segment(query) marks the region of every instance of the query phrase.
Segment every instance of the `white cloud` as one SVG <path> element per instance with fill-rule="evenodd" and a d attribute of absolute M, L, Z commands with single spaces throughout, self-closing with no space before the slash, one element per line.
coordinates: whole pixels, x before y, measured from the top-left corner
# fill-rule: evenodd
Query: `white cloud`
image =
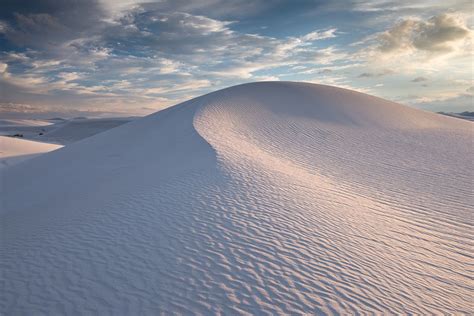
<path fill-rule="evenodd" d="M 381 55 L 387 55 L 391 56 L 412 54 L 421 52 L 433 57 L 463 50 L 466 42 L 472 39 L 472 31 L 467 27 L 465 19 L 459 15 L 445 13 L 433 17 L 425 21 L 415 18 L 404 19 L 388 30 L 379 34 L 377 38 L 378 43 L 376 48 Z"/>
<path fill-rule="evenodd" d="M 81 74 L 80 74 L 76 72 L 62 72 L 57 75 L 57 76 L 62 79 L 66 82 L 68 82 L 76 80 L 81 78 L 82 77 Z"/>
<path fill-rule="evenodd" d="M 209 87 L 211 86 L 211 82 L 208 80 L 192 80 L 192 81 L 171 85 L 165 85 L 157 87 L 144 89 L 143 92 L 148 95 L 151 94 L 162 94 L 175 92 L 182 91 L 191 91 Z"/>
<path fill-rule="evenodd" d="M 8 66 L 9 65 L 5 63 L 1 63 L 0 61 L 0 72 L 3 76 L 4 73 L 6 73 Z"/>
<path fill-rule="evenodd" d="M 336 28 L 332 28 L 324 31 L 314 31 L 307 34 L 301 37 L 302 40 L 305 41 L 313 41 L 336 37 L 335 33 L 337 30 Z"/>

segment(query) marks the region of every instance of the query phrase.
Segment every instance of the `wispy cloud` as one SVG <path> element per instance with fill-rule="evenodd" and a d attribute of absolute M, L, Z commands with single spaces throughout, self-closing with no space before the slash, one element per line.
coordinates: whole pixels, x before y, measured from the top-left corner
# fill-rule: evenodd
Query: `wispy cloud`
<path fill-rule="evenodd" d="M 383 69 L 383 70 L 376 72 L 365 72 L 358 75 L 358 78 L 367 78 L 380 77 L 396 73 L 393 70 L 389 69 Z"/>
<path fill-rule="evenodd" d="M 418 77 L 417 77 L 411 80 L 411 82 L 415 82 L 416 83 L 421 82 L 428 81 L 428 79 L 424 77 L 420 76 Z"/>

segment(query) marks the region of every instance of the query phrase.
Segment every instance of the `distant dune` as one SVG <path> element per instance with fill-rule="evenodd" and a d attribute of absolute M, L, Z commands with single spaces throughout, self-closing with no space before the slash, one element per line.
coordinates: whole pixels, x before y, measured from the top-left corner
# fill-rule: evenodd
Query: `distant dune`
<path fill-rule="evenodd" d="M 439 114 L 441 114 L 458 118 L 463 119 L 469 120 L 470 121 L 474 121 L 474 112 L 464 111 L 466 112 L 456 113 L 451 113 L 439 112 Z"/>
<path fill-rule="evenodd" d="M 126 123 L 136 119 L 135 117 L 115 117 L 113 118 L 93 118 L 89 119 L 83 118 L 65 119 L 55 118 L 48 120 L 0 120 L 0 135 L 12 136 L 18 134 L 23 138 L 40 142 L 55 143 L 63 145 L 72 143 Z"/>
<path fill-rule="evenodd" d="M 474 314 L 472 295 L 473 167 L 472 122 L 417 110 L 361 93 L 328 86 L 286 82 L 263 82 L 236 86 L 199 97 L 151 115 L 67 145 L 63 148 L 3 169 L 1 266 L 4 290 L 0 300 L 0 311 L 7 315 L 26 314 L 124 314 L 129 315 L 169 313 L 218 314 L 316 314 L 320 313 L 365 314 Z"/>
<path fill-rule="evenodd" d="M 0 128 L 3 127 L 22 126 L 26 126 L 30 127 L 32 126 L 36 127 L 41 126 L 47 126 L 53 124 L 53 123 L 46 120 L 42 120 L 24 119 L 0 119 Z"/>
<path fill-rule="evenodd" d="M 77 118 L 68 120 L 56 118 L 49 120 L 15 119 L 6 119 L 0 120 L 0 168 L 6 167 L 38 156 L 39 155 L 63 147 L 60 145 L 70 144 L 75 142 L 129 122 L 135 118 L 128 117 L 126 118 L 113 118 L 93 119 Z"/>
<path fill-rule="evenodd" d="M 17 138 L 2 136 L 0 136 L 0 168 L 1 168 L 13 165 L 25 160 L 35 157 L 46 152 L 52 151 L 62 147 L 61 145 L 51 144 L 32 141 Z"/>
<path fill-rule="evenodd" d="M 116 127 L 133 120 L 132 118 L 109 118 L 97 119 L 75 118 L 75 119 L 67 121 L 61 124 L 57 124 L 57 128 L 51 130 L 44 134 L 43 139 L 47 139 L 48 141 L 63 144 L 68 144 L 94 135 L 112 128 Z"/>

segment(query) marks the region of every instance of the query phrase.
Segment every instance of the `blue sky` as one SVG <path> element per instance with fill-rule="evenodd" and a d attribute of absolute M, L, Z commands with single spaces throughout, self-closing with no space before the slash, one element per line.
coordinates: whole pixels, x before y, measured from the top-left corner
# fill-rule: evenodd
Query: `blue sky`
<path fill-rule="evenodd" d="M 208 92 L 240 83 L 265 80 L 283 80 L 304 81 L 338 86 L 364 92 L 427 110 L 455 112 L 473 110 L 472 99 L 474 93 L 472 48 L 473 28 L 473 5 L 471 1 L 397 1 L 385 0 L 363 1 L 333 1 L 205 0 L 201 1 L 69 0 L 45 0 L 41 1 L 3 0 L 0 16 L 0 114 L 7 116 L 67 116 L 144 115 Z"/>

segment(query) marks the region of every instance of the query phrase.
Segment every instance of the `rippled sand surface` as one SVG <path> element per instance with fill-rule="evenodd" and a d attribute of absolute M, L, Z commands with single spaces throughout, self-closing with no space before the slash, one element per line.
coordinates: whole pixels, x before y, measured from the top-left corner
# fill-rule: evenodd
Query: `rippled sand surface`
<path fill-rule="evenodd" d="M 417 110 L 352 91 L 304 83 L 268 82 L 242 85 L 208 94 L 2 170 L 1 260 L 2 288 L 0 311 L 4 314 L 77 314 L 154 315 L 158 313 L 229 314 L 306 314 L 473 313 L 473 160 L 473 123 Z"/>

